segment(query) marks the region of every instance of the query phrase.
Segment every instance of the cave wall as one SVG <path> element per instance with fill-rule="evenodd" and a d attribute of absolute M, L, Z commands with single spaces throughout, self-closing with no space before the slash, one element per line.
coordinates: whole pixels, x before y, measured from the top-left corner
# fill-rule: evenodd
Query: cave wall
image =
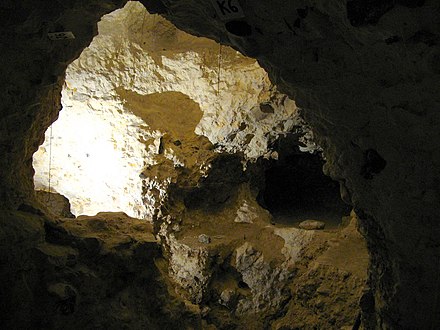
<path fill-rule="evenodd" d="M 196 135 L 207 137 L 217 151 L 243 152 L 246 160 L 254 160 L 261 156 L 270 157 L 269 144 L 279 136 L 301 125 L 298 110 L 292 100 L 278 92 L 256 60 L 245 57 L 235 50 L 206 38 L 196 37 L 179 30 L 161 16 L 149 14 L 141 3 L 133 1 L 126 4 L 123 8 L 102 17 L 98 25 L 98 34 L 76 60 L 68 66 L 62 93 L 62 109 L 57 120 L 46 132 L 44 142 L 34 156 L 33 165 L 35 170 L 34 183 L 37 190 L 51 190 L 65 195 L 70 201 L 73 213 L 93 215 L 100 211 L 122 211 L 136 218 L 151 218 L 156 206 L 152 196 L 148 202 L 143 196 L 143 177 L 148 176 L 144 169 L 168 159 L 177 167 L 185 167 L 190 163 L 192 139 L 196 139 Z M 193 107 L 188 100 L 192 101 L 200 108 L 198 112 L 190 111 Z M 199 155 L 200 164 L 207 160 Z M 164 181 L 173 174 L 163 175 Z"/>
<path fill-rule="evenodd" d="M 342 183 L 342 194 L 352 202 L 361 219 L 360 228 L 367 240 L 371 254 L 370 289 L 361 301 L 364 323 L 369 328 L 436 328 L 440 326 L 438 295 L 439 251 L 439 189 L 440 177 L 439 120 L 439 28 L 440 6 L 437 1 L 387 1 L 385 5 L 376 1 L 290 1 L 240 2 L 247 24 L 239 23 L 239 31 L 229 24 L 229 33 L 209 1 L 145 1 L 145 5 L 160 12 L 183 30 L 219 40 L 258 60 L 261 66 L 267 70 L 273 82 L 300 106 L 325 152 L 327 173 Z M 22 202 L 32 203 L 32 156 L 43 139 L 44 131 L 57 116 L 64 71 L 68 63 L 77 57 L 96 32 L 96 23 L 102 15 L 122 6 L 125 1 L 71 1 L 61 4 L 47 1 L 18 3 L 8 1 L 1 3 L 2 23 L 2 61 L 1 66 L 3 99 L 1 107 L 1 207 L 16 209 Z M 60 30 L 73 30 L 76 36 L 74 41 L 51 42 L 46 37 L 46 33 Z"/>
<path fill-rule="evenodd" d="M 4 92 L 1 108 L 1 170 L 0 179 L 1 191 L 0 206 L 5 207 L 16 206 L 25 200 L 33 199 L 33 182 L 32 155 L 44 140 L 39 128 L 48 126 L 57 118 L 60 107 L 60 94 L 67 65 L 78 56 L 89 43 L 97 32 L 96 23 L 101 16 L 122 6 L 125 1 L 111 1 L 107 2 L 95 1 L 80 5 L 79 1 L 60 3 L 24 1 L 18 2 L 6 1 L 1 4 L 1 25 L 3 33 L 1 38 L 2 54 L 1 74 L 3 78 L 0 86 Z M 47 36 L 48 32 L 73 31 L 76 37 L 74 40 L 51 41 Z"/>
<path fill-rule="evenodd" d="M 364 320 L 370 327 L 395 328 L 426 328 L 438 326 L 438 300 L 436 286 L 438 275 L 439 193 L 439 151 L 437 142 L 429 143 L 425 141 L 438 141 L 439 114 L 438 75 L 439 5 L 434 1 L 397 3 L 391 1 L 384 7 L 380 2 L 339 1 L 325 2 L 297 1 L 287 4 L 279 2 L 240 3 L 246 16 L 242 20 L 251 28 L 251 33 L 244 37 L 231 33 L 206 3 L 193 3 L 189 1 L 164 1 L 168 8 L 168 18 L 183 29 L 217 38 L 232 45 L 246 54 L 256 57 L 282 91 L 293 97 L 318 136 L 318 142 L 325 151 L 327 173 L 342 182 L 342 194 L 350 201 L 361 216 L 360 228 L 367 238 L 372 258 L 370 283 L 372 291 L 363 301 L 364 315 L 370 315 L 374 309 L 377 317 Z M 214 18 L 210 20 L 203 19 L 208 15 Z"/>

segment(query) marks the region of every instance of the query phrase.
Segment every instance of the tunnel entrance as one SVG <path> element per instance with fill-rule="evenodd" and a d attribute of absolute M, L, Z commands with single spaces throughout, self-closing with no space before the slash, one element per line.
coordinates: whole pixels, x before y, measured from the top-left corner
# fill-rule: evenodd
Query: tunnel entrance
<path fill-rule="evenodd" d="M 73 215 L 93 215 L 99 212 L 123 212 L 134 218 L 151 219 L 159 204 L 165 199 L 167 186 L 178 169 L 191 167 L 198 162 L 203 163 L 209 156 L 193 156 L 204 149 L 230 153 L 242 152 L 247 159 L 255 159 L 267 153 L 267 140 L 292 129 L 296 122 L 296 103 L 276 91 L 267 74 L 254 59 L 247 58 L 228 46 L 221 46 L 213 40 L 193 36 L 179 30 L 161 16 L 149 14 L 140 2 L 130 1 L 125 7 L 102 17 L 98 25 L 98 34 L 80 56 L 68 66 L 62 93 L 62 109 L 56 122 L 46 131 L 45 142 L 34 155 L 33 164 L 35 170 L 34 183 L 38 191 L 57 193 L 69 198 Z M 145 174 L 158 164 L 169 164 L 158 173 Z M 202 137 L 206 139 L 202 146 L 198 145 Z M 206 163 L 197 167 L 203 172 Z"/>
<path fill-rule="evenodd" d="M 340 197 L 339 184 L 323 173 L 322 168 L 325 162 L 320 152 L 302 152 L 294 142 L 295 137 L 291 134 L 285 138 L 280 139 L 276 148 L 279 154 L 279 159 L 272 162 L 265 171 L 264 189 L 260 193 L 259 199 L 265 208 L 269 210 L 274 218 L 275 223 L 286 225 L 296 225 L 305 220 L 318 220 L 324 222 L 327 229 L 336 228 L 341 224 L 342 217 L 349 215 L 351 207 L 343 202 Z"/>

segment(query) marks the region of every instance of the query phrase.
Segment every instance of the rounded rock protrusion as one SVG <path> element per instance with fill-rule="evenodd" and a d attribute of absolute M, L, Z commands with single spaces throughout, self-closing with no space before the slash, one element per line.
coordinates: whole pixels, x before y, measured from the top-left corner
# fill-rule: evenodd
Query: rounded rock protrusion
<path fill-rule="evenodd" d="M 224 289 L 220 295 L 219 303 L 229 308 L 232 308 L 236 303 L 237 297 L 237 293 L 235 290 L 231 289 Z"/>
<path fill-rule="evenodd" d="M 209 244 L 211 242 L 211 238 L 207 235 L 205 234 L 201 234 L 200 236 L 199 234 L 198 241 L 201 243 L 205 244 Z"/>
<path fill-rule="evenodd" d="M 60 314 L 65 315 L 74 314 L 78 300 L 78 294 L 76 289 L 70 285 L 65 283 L 56 283 L 48 286 L 48 291 L 52 296 L 56 297 L 56 304 L 55 302 L 56 309 Z"/>
<path fill-rule="evenodd" d="M 325 223 L 321 221 L 313 220 L 305 220 L 299 224 L 299 228 L 306 230 L 321 230 L 325 228 Z"/>

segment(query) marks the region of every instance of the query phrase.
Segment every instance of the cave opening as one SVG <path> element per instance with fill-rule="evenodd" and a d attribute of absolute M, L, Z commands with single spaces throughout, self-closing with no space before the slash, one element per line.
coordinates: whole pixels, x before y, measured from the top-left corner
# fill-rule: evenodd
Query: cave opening
<path fill-rule="evenodd" d="M 297 139 L 292 133 L 276 141 L 277 147 L 278 159 L 271 161 L 264 175 L 264 188 L 259 194 L 259 202 L 272 213 L 275 223 L 297 226 L 301 222 L 305 220 L 315 220 L 324 222 L 326 229 L 336 228 L 341 224 L 342 218 L 350 215 L 351 207 L 343 202 L 340 196 L 339 183 L 324 174 L 323 169 L 325 162 L 322 154 L 322 150 L 306 151 L 296 144 Z"/>
<path fill-rule="evenodd" d="M 194 162 L 190 149 L 209 152 L 242 153 L 248 162 L 271 153 L 267 146 L 280 135 L 290 131 L 299 120 L 294 102 L 276 91 L 265 72 L 254 59 L 248 58 L 226 45 L 220 49 L 215 41 L 190 35 L 180 30 L 159 15 L 149 14 L 140 2 L 130 1 L 124 7 L 104 16 L 98 24 L 98 34 L 76 60 L 67 67 L 61 100 L 62 108 L 57 119 L 45 133 L 45 140 L 33 157 L 34 184 L 41 201 L 53 208 L 57 205 L 65 209 L 67 204 L 63 196 L 68 197 L 73 215 L 92 215 L 102 212 L 123 212 L 132 217 L 150 220 L 166 194 L 166 188 L 173 176 L 173 169 L 199 162 L 200 171 L 208 165 L 201 154 Z M 150 176 L 145 174 L 161 162 L 169 162 L 171 168 Z M 72 216 L 68 210 L 61 214 Z"/>
<path fill-rule="evenodd" d="M 328 173 L 343 181 L 342 197 L 353 204 L 359 217 L 357 226 L 367 241 L 371 258 L 368 268 L 368 278 L 351 268 L 360 257 L 353 247 L 362 245 L 360 239 L 349 246 L 346 232 L 308 231 L 256 223 L 257 218 L 248 215 L 262 213 L 245 188 L 237 196 L 243 200 L 229 200 L 232 208 L 202 228 L 205 214 L 197 209 L 186 217 L 193 219 L 191 228 L 178 221 L 166 223 L 161 247 L 175 255 L 173 275 L 182 287 L 196 285 L 201 294 L 215 291 L 208 287 L 210 271 L 226 262 L 236 269 L 249 290 L 240 296 L 227 284 L 218 297 L 237 314 L 266 308 L 242 319 L 243 328 L 305 329 L 358 328 L 361 308 L 361 328 L 439 328 L 438 270 L 439 250 L 438 238 L 439 182 L 438 113 L 439 1 L 382 1 L 287 2 L 282 5 L 268 1 L 177 1 L 143 0 L 144 4 L 162 14 L 184 30 L 219 40 L 257 59 L 278 86 L 301 105 L 311 125 L 328 147 Z M 50 328 L 76 327 L 152 329 L 177 328 L 210 328 L 209 315 L 218 310 L 213 299 L 212 309 L 181 303 L 169 306 L 176 296 L 169 296 L 155 264 L 155 256 L 161 255 L 153 234 L 145 241 L 146 228 L 130 220 L 121 225 L 117 218 L 108 229 L 105 222 L 91 219 L 82 231 L 80 221 L 51 218 L 37 202 L 33 193 L 31 157 L 43 138 L 44 131 L 58 114 L 59 97 L 66 67 L 91 41 L 102 16 L 125 5 L 126 0 L 52 2 L 42 1 L 5 1 L 0 5 L 3 18 L 2 97 L 0 196 L 2 211 L 0 262 L 2 308 L 1 317 L 6 328 Z M 91 58 L 84 62 L 101 69 L 103 73 L 118 72 L 127 84 L 115 86 L 144 95 L 164 92 L 160 90 L 143 91 L 138 89 L 143 71 L 133 69 L 132 62 L 119 51 L 121 44 L 107 38 L 100 53 L 110 54 L 105 66 Z M 222 121 L 222 135 L 227 143 L 213 139 L 212 145 L 239 150 L 240 140 L 252 144 L 247 155 L 264 142 L 245 118 L 238 118 L 236 126 Z M 188 141 L 159 133 L 149 144 L 159 157 L 162 170 L 182 169 L 181 159 L 171 152 L 170 144 L 186 147 Z M 66 79 L 67 88 L 95 108 L 116 95 L 107 89 L 96 99 L 96 89 L 81 90 L 81 86 Z M 121 30 L 115 29 L 122 19 L 109 26 L 129 42 L 131 36 L 147 36 L 141 13 Z M 140 185 L 140 206 L 162 197 L 163 186 L 150 181 L 150 185 Z M 216 6 L 243 6 L 242 15 L 229 24 L 214 10 Z M 55 182 L 79 178 L 70 169 L 78 166 L 68 159 L 62 166 L 67 174 L 52 178 L 49 190 L 60 191 Z M 245 110 L 262 128 L 273 110 L 268 105 L 262 113 L 252 107 Z M 109 179 L 96 190 L 101 193 L 123 173 L 106 172 L 107 161 L 95 173 Z M 226 78 L 212 70 L 205 70 L 219 96 Z M 96 165 L 102 149 L 82 153 L 83 167 Z M 284 182 L 277 175 L 285 164 L 279 163 L 278 170 L 267 169 L 265 181 L 269 192 L 271 181 Z M 159 166 L 139 163 L 141 172 L 135 180 L 148 178 Z M 56 41 L 46 37 L 57 32 L 75 35 L 75 40 Z M 212 229 L 218 223 L 228 223 L 228 235 L 216 235 Z M 229 256 L 217 253 L 232 233 L 236 235 L 228 243 L 232 252 Z M 158 53 L 155 60 L 168 67 L 177 62 Z M 265 313 L 269 321 L 260 327 L 249 323 Z M 136 49 L 136 53 L 145 54 L 148 38 Z M 83 137 L 87 127 L 78 124 L 76 137 Z M 108 209 L 117 195 L 100 201 Z M 242 232 L 247 228 L 257 228 L 252 238 Z M 219 59 L 207 52 L 204 63 Z M 281 213 L 266 196 L 273 214 Z M 168 45 L 158 44 L 157 51 L 168 52 Z M 111 63 L 115 57 L 123 59 L 118 68 Z M 221 322 L 227 328 L 241 328 L 234 323 Z M 153 195 L 141 196 L 146 188 L 156 191 Z M 58 141 L 57 130 L 53 126 L 54 136 L 45 140 Z M 77 186 L 90 187 L 93 182 L 85 180 Z M 335 257 L 330 263 L 327 248 L 332 249 Z M 88 75 L 83 82 L 97 81 L 94 75 Z M 167 34 L 174 41 L 180 39 L 172 32 Z M 60 159 L 54 145 L 53 160 Z M 221 316 L 231 314 L 231 310 L 223 309 Z M 288 304 L 279 293 L 287 292 Z M 117 192 L 121 196 L 128 196 L 123 188 Z M 83 190 L 77 196 L 88 198 Z M 280 284 L 280 278 L 289 280 Z"/>
<path fill-rule="evenodd" d="M 61 219 L 58 225 L 46 225 L 47 236 L 52 244 L 66 244 L 65 234 L 80 240 L 78 262 L 86 263 L 97 254 L 116 258 L 123 268 L 110 279 L 122 284 L 113 288 L 127 301 L 137 301 L 136 293 L 126 291 L 124 285 L 140 293 L 135 280 L 127 282 L 127 271 L 136 260 L 125 256 L 155 256 L 149 260 L 152 276 L 159 271 L 157 293 L 147 296 L 158 306 L 175 313 L 174 301 L 183 302 L 184 323 L 193 318 L 220 327 L 267 328 L 275 317 L 281 328 L 292 322 L 296 310 L 305 303 L 304 319 L 325 300 L 328 306 L 340 296 L 350 294 L 336 316 L 338 325 L 347 324 L 357 312 L 356 302 L 363 287 L 367 258 L 364 244 L 355 229 L 356 217 L 341 231 L 325 231 L 297 226 L 297 222 L 310 219 L 324 221 L 327 228 L 336 227 L 349 210 L 340 200 L 337 185 L 322 173 L 323 162 L 310 130 L 305 123 L 295 102 L 277 90 L 256 60 L 245 57 L 233 49 L 203 38 L 196 38 L 179 30 L 163 18 L 148 14 L 140 3 L 131 0 L 124 8 L 103 17 L 98 26 L 99 33 L 76 61 L 68 67 L 62 95 L 63 108 L 58 119 L 46 133 L 46 140 L 34 157 L 35 188 L 67 195 L 77 219 Z M 359 262 L 348 265 L 340 260 L 339 246 L 351 251 Z M 229 33 L 246 36 L 250 26 L 229 24 L 225 26 Z M 95 292 L 83 292 L 79 284 L 66 279 L 76 296 L 88 297 Z M 134 264 L 143 270 L 129 275 L 143 283 L 145 262 Z M 146 328 L 143 320 L 133 316 L 134 328 Z M 344 287 L 329 291 L 324 287 L 344 282 Z M 64 300 L 64 292 L 57 292 L 60 283 L 50 293 Z M 298 299 L 292 291 L 293 286 L 302 294 Z M 332 250 L 327 242 L 331 240 L 337 242 Z M 120 305 L 112 304 L 117 316 Z M 256 190 L 253 181 L 263 182 Z M 141 302 L 144 309 L 153 304 Z M 101 268 L 112 267 L 113 260 Z M 311 286 L 317 290 L 307 292 Z M 60 204 L 67 204 L 61 197 Z M 327 274 L 330 265 L 332 274 Z"/>

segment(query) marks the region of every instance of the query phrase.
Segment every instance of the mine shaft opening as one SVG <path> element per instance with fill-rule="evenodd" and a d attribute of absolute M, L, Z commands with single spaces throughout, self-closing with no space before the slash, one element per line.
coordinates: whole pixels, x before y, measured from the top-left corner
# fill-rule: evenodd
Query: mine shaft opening
<path fill-rule="evenodd" d="M 316 220 L 325 223 L 325 229 L 336 229 L 343 223 L 342 219 L 350 214 L 351 207 L 343 202 L 340 196 L 339 183 L 324 174 L 322 169 L 325 162 L 321 151 L 305 152 L 295 143 L 295 139 L 291 134 L 276 141 L 278 153 L 278 160 L 271 162 L 264 174 L 264 187 L 260 192 L 258 198 L 260 204 L 270 211 L 276 224 L 296 226 L 304 220 Z"/>

